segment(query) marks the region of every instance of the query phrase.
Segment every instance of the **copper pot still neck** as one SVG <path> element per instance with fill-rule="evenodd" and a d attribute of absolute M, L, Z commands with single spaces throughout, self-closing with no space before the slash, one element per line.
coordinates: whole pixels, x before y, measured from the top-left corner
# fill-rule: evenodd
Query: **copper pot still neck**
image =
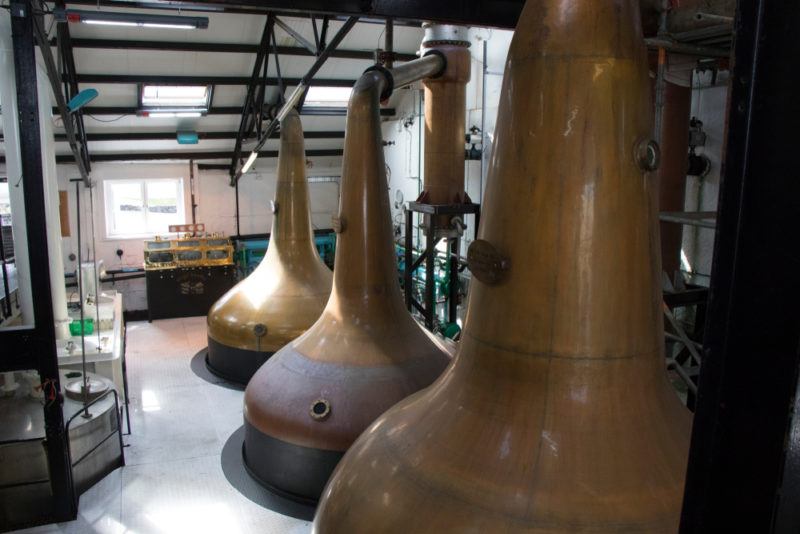
<path fill-rule="evenodd" d="M 315 248 L 311 218 L 303 130 L 299 114 L 292 110 L 281 123 L 280 148 L 276 182 L 275 197 L 270 201 L 264 200 L 273 214 L 273 224 L 267 253 L 255 271 L 226 294 L 212 307 L 208 315 L 209 337 L 220 345 L 248 351 L 272 353 L 301 334 L 313 324 L 322 312 L 330 292 L 332 277 L 330 270 L 323 264 Z M 210 360 L 215 360 L 215 355 L 209 355 Z"/>
<path fill-rule="evenodd" d="M 374 532 L 628 532 L 673 533 L 678 530 L 691 421 L 665 374 L 661 307 L 656 165 L 659 151 L 651 139 L 653 126 L 647 64 L 637 0 L 594 2 L 578 0 L 528 0 L 509 52 L 479 238 L 468 251 L 473 277 L 464 332 L 455 361 L 434 385 L 388 410 L 352 445 L 327 485 L 315 517 L 314 530 L 319 534 Z"/>

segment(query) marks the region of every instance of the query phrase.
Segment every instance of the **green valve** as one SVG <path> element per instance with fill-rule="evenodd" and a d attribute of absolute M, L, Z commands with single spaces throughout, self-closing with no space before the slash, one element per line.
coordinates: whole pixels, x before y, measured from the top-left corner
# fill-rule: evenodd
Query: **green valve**
<path fill-rule="evenodd" d="M 442 333 L 446 338 L 450 339 L 454 339 L 461 331 L 460 326 L 456 323 L 448 323 L 443 326 Z"/>
<path fill-rule="evenodd" d="M 90 318 L 86 318 L 83 322 L 83 335 L 91 335 L 94 331 L 94 319 Z M 70 334 L 73 336 L 81 336 L 81 320 L 76 320 L 71 322 L 69 326 Z"/>

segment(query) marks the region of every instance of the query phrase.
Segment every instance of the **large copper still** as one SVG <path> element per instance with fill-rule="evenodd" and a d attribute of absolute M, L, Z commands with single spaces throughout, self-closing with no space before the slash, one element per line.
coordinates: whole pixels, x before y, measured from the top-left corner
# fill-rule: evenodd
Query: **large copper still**
<path fill-rule="evenodd" d="M 245 463 L 251 473 L 265 485 L 299 500 L 316 501 L 336 464 L 353 441 L 378 416 L 401 399 L 431 384 L 447 366 L 450 358 L 413 319 L 404 306 L 398 281 L 379 114 L 379 101 L 392 90 L 442 70 L 444 59 L 434 54 L 391 70 L 371 68 L 355 85 L 348 110 L 341 189 L 340 211 L 334 225 L 339 233 L 332 294 L 320 319 L 301 337 L 278 352 L 252 377 L 245 394 Z"/>
<path fill-rule="evenodd" d="M 472 243 L 468 256 L 473 278 L 464 333 L 454 362 L 433 386 L 403 401 L 379 418 L 350 448 L 325 489 L 315 517 L 315 531 L 320 534 L 374 532 L 618 532 L 675 533 L 678 527 L 691 419 L 666 378 L 663 346 L 656 174 L 658 149 L 652 141 L 652 111 L 638 1 L 528 0 L 509 54 L 479 241 Z"/>
<path fill-rule="evenodd" d="M 327 301 L 332 283 L 332 273 L 322 262 L 315 247 L 310 215 L 303 130 L 299 114 L 293 110 L 281 123 L 279 157 L 275 200 L 272 204 L 273 226 L 267 254 L 255 271 L 216 302 L 208 314 L 208 349 L 207 364 L 212 371 L 234 382 L 246 384 L 259 367 L 277 350 L 302 334 L 318 319 Z"/>

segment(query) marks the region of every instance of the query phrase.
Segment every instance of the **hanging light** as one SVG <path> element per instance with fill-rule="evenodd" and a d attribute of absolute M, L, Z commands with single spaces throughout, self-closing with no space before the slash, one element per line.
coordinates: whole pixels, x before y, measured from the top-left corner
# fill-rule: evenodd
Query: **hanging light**
<path fill-rule="evenodd" d="M 255 162 L 258 156 L 258 152 L 253 151 L 248 158 L 241 170 L 241 174 L 245 174 L 248 173 Z"/>
<path fill-rule="evenodd" d="M 69 9 L 55 9 L 54 14 L 58 22 L 82 23 L 87 24 L 117 26 L 174 29 L 208 29 L 208 17 L 163 15 L 79 10 Z"/>

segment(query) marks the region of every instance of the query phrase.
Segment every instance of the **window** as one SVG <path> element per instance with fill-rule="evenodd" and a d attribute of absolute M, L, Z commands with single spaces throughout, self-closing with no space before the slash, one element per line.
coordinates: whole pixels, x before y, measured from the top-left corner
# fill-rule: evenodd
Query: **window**
<path fill-rule="evenodd" d="M 2 226 L 9 226 L 12 224 L 11 219 L 10 194 L 9 193 L 8 183 L 6 179 L 0 178 L 0 219 Z"/>
<path fill-rule="evenodd" d="M 14 248 L 12 226 L 12 217 L 8 184 L 6 178 L 0 178 L 0 230 L 2 234 L 3 251 L 7 261 L 13 260 L 14 256 Z M 0 272 L 0 280 L 2 275 Z"/>
<path fill-rule="evenodd" d="M 106 233 L 108 238 L 125 238 L 148 237 L 166 234 L 170 225 L 185 224 L 185 210 L 182 178 L 173 179 L 105 180 L 104 189 L 106 216 Z"/>
<path fill-rule="evenodd" d="M 207 112 L 211 102 L 214 87 L 210 85 L 192 86 L 180 86 L 143 84 L 139 86 L 139 101 L 140 113 L 145 116 L 158 117 L 198 117 Z"/>
<path fill-rule="evenodd" d="M 347 107 L 352 90 L 352 88 L 317 86 L 312 86 L 307 91 L 305 105 L 311 107 L 342 108 Z"/>

